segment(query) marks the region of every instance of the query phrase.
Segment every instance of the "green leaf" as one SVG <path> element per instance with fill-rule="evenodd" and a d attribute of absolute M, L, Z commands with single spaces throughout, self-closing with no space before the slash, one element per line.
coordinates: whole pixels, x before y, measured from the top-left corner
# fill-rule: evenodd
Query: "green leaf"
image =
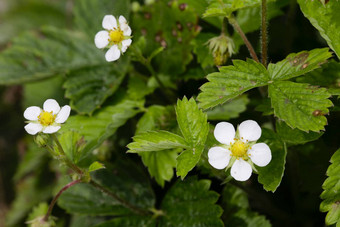
<path fill-rule="evenodd" d="M 198 180 L 194 177 L 186 179 L 185 181 L 178 180 L 167 193 L 162 201 L 161 208 L 165 215 L 161 217 L 160 226 L 209 226 L 223 226 L 223 223 L 220 218 L 223 211 L 221 207 L 215 204 L 217 201 L 219 196 L 215 191 L 209 191 L 211 182 L 208 180 Z"/>
<path fill-rule="evenodd" d="M 262 64 L 258 63 L 251 59 L 247 59 L 247 61 L 237 60 L 233 61 L 234 66 L 229 66 L 221 67 L 219 72 L 212 73 L 207 76 L 208 82 L 204 84 L 201 88 L 201 92 L 197 98 L 200 103 L 200 107 L 207 109 L 226 102 L 227 101 L 234 98 L 243 93 L 253 88 L 263 86 L 267 84 L 270 79 L 269 75 L 266 69 Z"/>
<path fill-rule="evenodd" d="M 108 0 L 103 0 L 99 1 L 93 0 L 82 0 L 80 1 L 76 1 L 74 5 L 74 21 L 77 28 L 82 31 L 88 34 L 88 39 L 92 41 L 96 33 L 103 29 L 102 26 L 102 21 L 105 15 L 112 15 L 118 18 L 121 15 L 125 16 L 128 21 L 130 10 L 130 0 L 114 0 L 116 1 Z"/>
<path fill-rule="evenodd" d="M 111 197 L 90 185 L 85 183 L 81 183 L 71 187 L 67 190 L 59 197 L 58 201 L 58 205 L 64 209 L 69 213 L 76 214 L 99 215 L 121 215 L 131 213 L 128 209 L 122 206 L 119 202 L 115 200 Z"/>
<path fill-rule="evenodd" d="M 91 172 L 101 169 L 105 168 L 104 164 L 100 163 L 96 161 L 92 163 L 89 167 L 89 172 Z"/>
<path fill-rule="evenodd" d="M 158 151 L 170 149 L 181 148 L 188 148 L 187 142 L 182 137 L 170 132 L 161 130 L 162 131 L 150 131 L 138 134 L 133 137 L 134 142 L 131 143 L 126 146 L 129 148 L 129 153 L 134 153 L 154 151 Z"/>
<path fill-rule="evenodd" d="M 332 102 L 328 99 L 330 96 L 326 89 L 314 87 L 307 84 L 300 84 L 288 81 L 279 81 L 269 85 L 269 96 L 271 97 L 271 101 L 275 116 L 282 120 L 293 129 L 297 128 L 308 132 L 309 130 L 317 132 L 324 129 L 324 127 L 327 123 L 327 119 L 323 115 L 329 112 L 328 108 L 332 106 Z"/>
<path fill-rule="evenodd" d="M 322 187 L 324 190 L 320 196 L 323 200 L 320 205 L 320 212 L 328 212 L 326 216 L 326 224 L 328 225 L 337 224 L 337 227 L 340 223 L 340 196 L 339 192 L 340 188 L 340 149 L 338 149 L 333 155 L 330 161 L 331 165 L 328 168 L 326 173 L 328 177 L 323 184 Z"/>
<path fill-rule="evenodd" d="M 71 219 L 69 227 L 77 227 L 81 226 L 86 227 L 95 226 L 95 225 L 105 221 L 107 219 L 104 217 L 98 216 L 94 217 L 86 215 L 72 215 L 72 219 Z"/>
<path fill-rule="evenodd" d="M 61 133 L 72 130 L 78 132 L 82 136 L 83 136 L 86 143 L 82 156 L 84 156 L 97 147 L 106 139 L 115 133 L 115 132 L 120 126 L 124 125 L 126 121 L 134 116 L 141 111 L 138 109 L 143 106 L 144 102 L 143 100 L 135 101 L 129 100 L 124 98 L 120 100 L 116 100 L 114 104 L 103 108 L 99 110 L 91 116 L 71 116 L 65 123 L 60 131 Z"/>
<path fill-rule="evenodd" d="M 74 131 L 68 131 L 58 136 L 59 141 L 65 153 L 69 160 L 70 160 L 74 163 L 78 163 L 78 161 L 82 159 L 85 154 L 84 154 L 83 150 L 85 146 L 85 142 L 83 137 L 78 133 Z M 58 147 L 55 143 L 54 149 L 58 151 Z"/>
<path fill-rule="evenodd" d="M 324 134 L 321 131 L 320 133 L 312 132 L 307 133 L 299 130 L 300 129 L 294 129 L 290 128 L 287 124 L 281 121 L 277 121 L 276 124 L 276 130 L 281 139 L 282 140 L 287 143 L 293 145 L 304 144 L 308 142 L 316 140 Z"/>
<path fill-rule="evenodd" d="M 320 68 L 320 65 L 326 62 L 328 58 L 332 57 L 332 55 L 328 48 L 324 48 L 320 49 L 314 49 L 310 51 L 302 51 L 298 53 L 294 53 L 290 54 L 283 60 L 274 64 L 268 64 L 268 71 L 272 80 L 285 80 L 302 75 L 306 73 L 315 69 Z"/>
<path fill-rule="evenodd" d="M 164 186 L 165 181 L 170 181 L 174 174 L 173 168 L 176 167 L 176 163 L 177 153 L 182 149 L 172 149 L 174 150 L 169 150 L 145 152 L 138 153 L 142 158 L 143 164 L 148 167 L 148 170 L 151 176 L 155 177 L 155 179 L 159 185 Z M 146 113 L 141 117 L 137 124 L 136 134 L 151 130 L 163 129 L 164 130 L 171 130 L 177 128 L 177 123 L 175 117 L 174 108 L 171 106 L 166 106 L 168 107 L 154 105 L 148 108 Z"/>
<path fill-rule="evenodd" d="M 258 178 L 259 183 L 263 184 L 263 188 L 267 191 L 275 192 L 277 188 L 280 184 L 284 174 L 286 159 L 287 152 L 285 144 L 280 140 L 279 136 L 269 129 L 263 128 L 262 131 L 262 135 L 259 142 L 264 142 L 270 147 L 272 155 L 272 160 L 267 166 L 263 167 L 257 167 L 258 173 L 259 173 Z"/>
<path fill-rule="evenodd" d="M 310 1 L 298 0 L 299 6 L 305 17 L 307 17 L 313 26 L 318 29 L 321 35 L 327 42 L 329 46 L 336 54 L 340 59 L 340 37 L 338 33 L 340 25 L 340 16 L 339 12 L 340 10 L 340 6 L 337 1 L 327 1 L 324 6 L 320 1 Z"/>
<path fill-rule="evenodd" d="M 245 111 L 246 110 L 246 106 L 249 102 L 249 100 L 247 96 L 245 94 L 227 102 L 220 106 L 218 106 L 212 109 L 207 111 L 208 119 L 211 120 L 228 120 L 230 119 L 239 117 L 239 114 Z"/>
<path fill-rule="evenodd" d="M 85 68 L 78 70 L 72 71 L 67 74 L 67 79 L 63 86 L 66 89 L 65 96 L 71 100 L 70 104 L 73 110 L 75 110 L 80 113 L 92 114 L 94 110 L 100 108 L 104 101 L 116 91 L 120 85 L 127 71 L 128 61 L 124 58 L 114 64 L 90 68 Z"/>
<path fill-rule="evenodd" d="M 237 0 L 210 0 L 209 5 L 203 15 L 203 17 L 214 17 L 219 16 L 228 17 L 235 11 L 244 8 L 248 7 L 252 7 L 261 5 L 261 0 L 245 0 L 241 1 Z"/>
<path fill-rule="evenodd" d="M 75 33 L 50 27 L 42 28 L 39 34 L 35 33 L 26 33 L 13 40 L 13 45 L 1 53 L 0 58 L 0 84 L 15 84 L 33 81 L 61 74 L 84 67 L 96 66 L 106 64 L 102 52 L 96 48 L 94 44 L 83 40 L 83 34 Z M 45 37 L 42 40 L 41 36 Z"/>
<path fill-rule="evenodd" d="M 199 160 L 203 151 L 205 144 L 206 139 L 209 131 L 209 125 L 207 122 L 207 115 L 201 111 L 193 98 L 192 97 L 189 101 L 185 96 L 182 100 L 178 100 L 176 109 L 177 121 L 182 134 L 187 142 L 190 146 L 190 149 L 185 150 L 177 159 L 177 175 L 184 179 L 188 172 L 193 169 Z"/>
<path fill-rule="evenodd" d="M 333 89 L 339 89 L 338 81 L 340 81 L 340 63 L 333 60 L 332 60 L 327 63 L 322 65 L 322 68 L 318 69 L 306 74 L 306 76 L 297 78 L 296 81 L 300 83 L 308 83 L 312 85 L 325 87 Z"/>

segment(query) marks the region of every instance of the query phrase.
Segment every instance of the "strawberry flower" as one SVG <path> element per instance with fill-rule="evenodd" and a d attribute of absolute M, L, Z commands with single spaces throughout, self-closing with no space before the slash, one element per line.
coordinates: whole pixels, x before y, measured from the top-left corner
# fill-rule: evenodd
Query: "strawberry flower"
<path fill-rule="evenodd" d="M 102 27 L 106 30 L 99 31 L 95 36 L 95 44 L 97 48 L 101 49 L 106 47 L 109 48 L 105 55 L 106 60 L 109 62 L 115 61 L 120 58 L 121 54 L 125 52 L 132 42 L 131 37 L 132 32 L 124 16 L 119 16 L 118 22 L 115 17 L 111 15 L 106 15 L 102 22 Z"/>
<path fill-rule="evenodd" d="M 71 110 L 70 106 L 66 105 L 61 108 L 60 107 L 56 100 L 52 99 L 47 99 L 43 105 L 43 109 L 36 106 L 32 106 L 27 108 L 24 113 L 24 117 L 28 120 L 25 129 L 29 134 L 34 135 L 38 133 L 38 132 L 42 132 L 47 134 L 51 134 L 57 132 L 61 127 L 60 125 L 65 122 L 68 118 Z"/>
<path fill-rule="evenodd" d="M 262 131 L 259 125 L 254 120 L 246 120 L 239 125 L 237 132 L 231 123 L 225 122 L 221 122 L 217 124 L 214 131 L 214 135 L 217 141 L 221 143 L 221 146 L 212 147 L 208 152 L 208 161 L 215 169 L 224 169 L 231 166 L 230 175 L 236 180 L 241 181 L 245 181 L 249 179 L 252 173 L 254 167 L 253 163 L 258 166 L 262 167 L 268 165 L 272 158 L 271 151 L 268 145 L 264 143 L 255 143 L 261 136 Z"/>

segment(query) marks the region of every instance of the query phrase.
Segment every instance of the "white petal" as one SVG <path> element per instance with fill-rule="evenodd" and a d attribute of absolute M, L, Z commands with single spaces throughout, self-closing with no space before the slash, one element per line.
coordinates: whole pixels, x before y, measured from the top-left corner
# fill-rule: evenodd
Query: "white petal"
<path fill-rule="evenodd" d="M 70 114 L 71 109 L 70 106 L 66 105 L 62 107 L 55 120 L 56 123 L 64 123 L 68 118 Z"/>
<path fill-rule="evenodd" d="M 122 43 L 123 46 L 127 46 L 127 47 L 131 45 L 132 41 L 131 39 L 126 39 L 128 40 L 123 40 Z"/>
<path fill-rule="evenodd" d="M 231 123 L 225 122 L 221 122 L 217 124 L 214 130 L 214 135 L 217 141 L 223 144 L 229 145 L 234 142 L 235 133 L 235 129 L 233 125 Z"/>
<path fill-rule="evenodd" d="M 268 165 L 272 158 L 271 151 L 268 145 L 264 143 L 260 143 L 253 145 L 251 149 L 248 152 L 249 155 L 250 153 L 250 157 L 253 163 L 261 167 Z"/>
<path fill-rule="evenodd" d="M 247 121 L 243 121 L 239 126 L 239 130 L 240 138 L 244 141 L 248 140 L 249 141 L 254 141 L 258 140 L 261 136 L 262 131 L 261 128 L 256 121 L 250 120 L 245 120 Z"/>
<path fill-rule="evenodd" d="M 112 29 L 117 28 L 117 22 L 115 17 L 111 15 L 106 15 L 103 19 L 102 24 L 103 28 L 105 28 L 107 30 L 114 30 Z"/>
<path fill-rule="evenodd" d="M 122 26 L 121 28 L 123 32 L 123 35 L 126 36 L 130 36 L 132 32 L 131 28 L 127 25 L 126 26 Z"/>
<path fill-rule="evenodd" d="M 41 112 L 41 108 L 40 108 L 36 106 L 30 106 L 32 107 L 28 107 L 24 112 L 24 117 L 28 120 L 33 120 L 31 121 L 38 120 L 38 116 L 39 116 Z"/>
<path fill-rule="evenodd" d="M 234 164 L 232 166 L 230 171 L 231 175 L 235 180 L 240 181 L 245 181 L 249 179 L 252 173 L 252 169 L 251 165 L 242 159 L 237 159 L 239 160 L 235 160 Z"/>
<path fill-rule="evenodd" d="M 27 132 L 28 133 L 32 135 L 34 135 L 43 130 L 41 129 L 43 128 L 41 124 L 35 123 L 30 123 L 28 124 L 24 127 Z"/>
<path fill-rule="evenodd" d="M 106 31 L 100 31 L 96 34 L 95 39 L 95 43 L 96 47 L 100 49 L 106 47 L 109 43 L 109 33 Z"/>
<path fill-rule="evenodd" d="M 129 46 L 123 46 L 122 45 L 121 50 L 123 53 L 126 52 L 126 51 L 128 47 Z"/>
<path fill-rule="evenodd" d="M 120 50 L 119 50 L 117 45 L 112 46 L 107 52 L 106 51 L 105 57 L 108 62 L 111 62 L 116 60 L 119 59 L 120 55 Z"/>
<path fill-rule="evenodd" d="M 122 16 L 119 16 L 119 23 L 120 25 L 125 24 L 127 24 L 127 21 L 124 16 L 120 15 Z"/>
<path fill-rule="evenodd" d="M 47 126 L 43 131 L 43 133 L 51 134 L 56 132 L 62 127 L 58 126 Z"/>
<path fill-rule="evenodd" d="M 60 107 L 57 101 L 53 99 L 49 99 L 44 102 L 43 107 L 44 111 L 49 112 L 53 111 L 53 114 L 57 114 L 60 110 Z"/>
<path fill-rule="evenodd" d="M 219 169 L 223 169 L 228 166 L 231 156 L 230 157 L 231 152 L 228 150 L 224 148 L 220 147 L 213 147 L 209 149 L 208 154 L 208 161 L 214 168 Z"/>

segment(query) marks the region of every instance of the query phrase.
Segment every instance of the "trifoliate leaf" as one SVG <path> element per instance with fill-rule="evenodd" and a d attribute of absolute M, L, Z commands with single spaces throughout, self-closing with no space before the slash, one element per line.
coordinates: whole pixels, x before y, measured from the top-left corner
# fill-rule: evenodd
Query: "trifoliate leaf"
<path fill-rule="evenodd" d="M 324 190 L 321 195 L 321 199 L 323 199 L 320 205 L 320 212 L 328 212 L 326 218 L 326 224 L 328 225 L 337 224 L 337 227 L 340 223 L 340 193 L 339 195 L 340 187 L 340 149 L 338 149 L 333 155 L 330 161 L 331 164 L 328 168 L 326 173 L 328 177 L 323 184 L 322 187 Z"/>
<path fill-rule="evenodd" d="M 340 25 L 340 6 L 337 1 L 325 1 L 324 5 L 319 1 L 312 1 L 298 0 L 299 6 L 305 17 L 307 17 L 313 26 L 319 31 L 321 36 L 325 39 L 330 48 L 335 52 L 339 59 L 340 57 L 340 37 L 338 33 Z"/>
<path fill-rule="evenodd" d="M 228 120 L 230 119 L 239 117 L 239 114 L 245 111 L 246 110 L 246 106 L 249 102 L 249 98 L 245 95 L 241 96 L 227 102 L 220 106 L 218 106 L 212 109 L 207 111 L 208 119 L 211 120 Z"/>
<path fill-rule="evenodd" d="M 139 108 L 144 105 L 144 100 L 134 101 L 126 99 L 118 100 L 115 104 L 105 107 L 99 110 L 91 116 L 83 116 L 79 115 L 75 116 L 71 116 L 62 127 L 60 131 L 61 133 L 72 130 L 78 132 L 82 136 L 86 142 L 86 145 L 83 151 L 82 157 L 84 157 L 91 151 L 97 147 L 106 139 L 110 136 L 114 134 L 117 129 L 121 126 L 125 124 L 126 121 L 137 114 L 140 110 Z"/>
<path fill-rule="evenodd" d="M 302 75 L 306 73 L 315 69 L 319 68 L 321 64 L 325 63 L 332 55 L 328 48 L 324 48 L 320 49 L 314 49 L 310 51 L 302 51 L 298 53 L 294 53 L 290 54 L 283 60 L 274 64 L 268 64 L 268 71 L 272 80 L 285 80 Z"/>
<path fill-rule="evenodd" d="M 91 172 L 101 169 L 105 168 L 104 164 L 100 163 L 96 161 L 94 162 L 89 166 L 88 171 Z"/>
<path fill-rule="evenodd" d="M 161 130 L 159 131 L 150 131 L 142 133 L 139 134 L 133 137 L 134 142 L 131 143 L 126 146 L 129 148 L 129 153 L 134 153 L 154 151 L 158 151 L 170 149 L 181 148 L 188 148 L 188 145 L 184 138 L 173 133 L 166 131 Z"/>
<path fill-rule="evenodd" d="M 180 129 L 186 141 L 190 148 L 185 151 L 181 153 L 177 160 L 177 175 L 183 179 L 189 171 L 193 169 L 199 160 L 204 148 L 205 143 L 209 130 L 209 125 L 207 122 L 207 115 L 201 111 L 193 98 L 192 97 L 189 101 L 185 96 L 182 100 L 178 100 L 176 109 L 177 121 Z"/>
<path fill-rule="evenodd" d="M 269 75 L 266 69 L 262 64 L 258 63 L 251 59 L 247 59 L 247 61 L 237 60 L 233 61 L 234 66 L 229 66 L 221 67 L 219 72 L 212 73 L 207 76 L 208 82 L 204 84 L 201 88 L 202 92 L 198 95 L 197 99 L 198 99 L 202 108 L 205 109 L 224 103 L 229 100 L 234 98 L 243 93 L 253 88 L 263 86 L 267 84 L 270 79 Z"/>
<path fill-rule="evenodd" d="M 290 127 L 285 123 L 281 121 L 277 121 L 276 124 L 276 128 L 277 132 L 281 139 L 282 140 L 287 143 L 293 145 L 304 144 L 310 141 L 312 141 L 317 140 L 321 135 L 322 137 L 323 133 L 311 132 L 307 133 L 298 129 L 293 129 Z"/>
<path fill-rule="evenodd" d="M 61 74 L 84 67 L 96 66 L 106 64 L 101 52 L 91 43 L 84 40 L 84 36 L 83 34 L 71 32 L 50 27 L 41 29 L 40 33 L 25 33 L 14 40 L 12 46 L 1 53 L 0 58 L 0 84 L 15 84 L 33 81 Z"/>
<path fill-rule="evenodd" d="M 160 226 L 200 226 L 205 227 L 216 226 L 223 226 L 223 223 L 220 218 L 222 211 L 221 207 L 215 204 L 217 201 L 219 196 L 215 191 L 209 191 L 211 182 L 208 180 L 198 180 L 194 177 L 186 179 L 185 181 L 178 180 L 167 193 L 162 201 L 161 208 L 165 215 L 161 217 Z"/>
<path fill-rule="evenodd" d="M 286 124 L 293 128 L 297 128 L 304 131 L 308 132 L 309 130 L 317 132 L 324 129 L 324 127 L 327 123 L 327 119 L 324 115 L 329 112 L 328 108 L 332 106 L 332 102 L 328 99 L 330 96 L 326 89 L 314 87 L 307 84 L 300 84 L 288 81 L 279 81 L 269 85 L 269 95 L 271 98 L 272 107 L 274 108 L 274 114 L 280 119 L 284 120 Z"/>
<path fill-rule="evenodd" d="M 258 178 L 259 183 L 263 184 L 263 188 L 267 191 L 275 192 L 277 188 L 280 184 L 284 174 L 286 159 L 287 151 L 284 143 L 280 140 L 279 136 L 272 131 L 268 129 L 262 128 L 262 135 L 259 142 L 264 142 L 270 147 L 272 156 L 272 160 L 267 166 L 263 167 L 256 167 L 259 173 Z"/>

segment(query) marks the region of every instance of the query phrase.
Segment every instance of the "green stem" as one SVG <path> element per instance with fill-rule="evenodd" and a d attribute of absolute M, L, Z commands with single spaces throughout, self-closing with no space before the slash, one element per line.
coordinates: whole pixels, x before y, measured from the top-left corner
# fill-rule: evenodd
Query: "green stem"
<path fill-rule="evenodd" d="M 52 134 L 52 137 L 53 139 L 56 143 L 58 147 L 59 152 L 63 157 L 63 159 L 68 166 L 74 171 L 78 174 L 81 175 L 83 175 L 83 171 L 77 166 L 68 159 L 56 135 L 54 134 Z"/>
<path fill-rule="evenodd" d="M 89 183 L 101 191 L 105 193 L 119 202 L 120 204 L 134 212 L 141 215 L 147 215 L 151 214 L 147 211 L 139 208 L 131 204 L 117 196 L 116 194 L 111 191 L 108 190 L 104 187 L 96 183 L 95 181 L 91 180 Z"/>
<path fill-rule="evenodd" d="M 228 17 L 229 22 L 233 27 L 239 34 L 243 40 L 248 49 L 251 56 L 256 62 L 259 62 L 259 60 L 253 47 L 249 41 L 239 25 L 236 20 L 232 15 L 229 19 Z"/>
<path fill-rule="evenodd" d="M 267 2 L 266 0 L 262 0 L 261 20 L 262 27 L 261 32 L 261 47 L 262 59 L 262 63 L 266 68 L 267 66 Z"/>
<path fill-rule="evenodd" d="M 61 189 L 53 199 L 50 204 L 47 212 L 43 219 L 44 222 L 48 221 L 48 219 L 58 198 L 59 198 L 62 193 L 72 186 L 76 184 L 81 182 L 81 180 L 77 180 L 73 181 L 68 184 Z"/>

